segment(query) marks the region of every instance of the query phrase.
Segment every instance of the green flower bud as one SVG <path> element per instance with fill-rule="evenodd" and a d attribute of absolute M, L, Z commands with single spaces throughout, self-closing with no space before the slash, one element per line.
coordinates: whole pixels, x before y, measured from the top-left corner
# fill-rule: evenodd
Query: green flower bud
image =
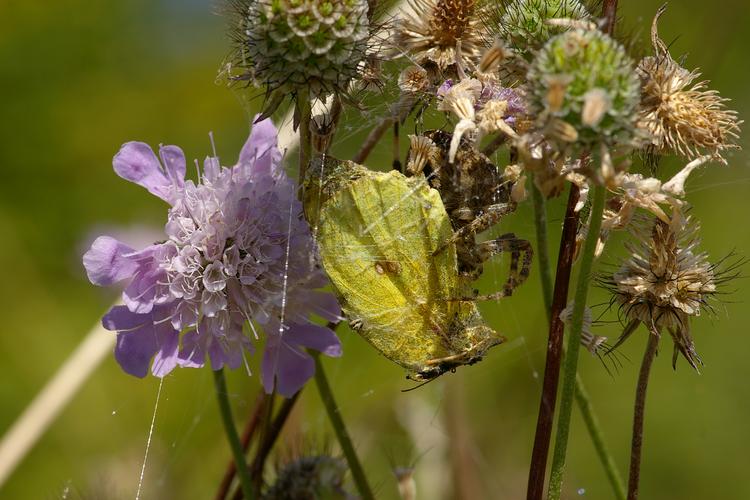
<path fill-rule="evenodd" d="M 607 35 L 597 30 L 574 29 L 554 37 L 539 51 L 531 65 L 527 77 L 529 104 L 532 112 L 549 126 L 554 138 L 567 142 L 574 142 L 581 146 L 590 147 L 597 144 L 622 145 L 632 143 L 636 135 L 635 121 L 640 97 L 640 85 L 631 60 L 621 45 Z"/>

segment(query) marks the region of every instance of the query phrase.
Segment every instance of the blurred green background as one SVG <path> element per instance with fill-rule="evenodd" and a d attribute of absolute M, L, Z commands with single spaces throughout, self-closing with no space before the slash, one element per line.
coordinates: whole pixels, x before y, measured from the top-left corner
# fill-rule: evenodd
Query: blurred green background
<path fill-rule="evenodd" d="M 207 132 L 213 131 L 220 155 L 231 164 L 245 139 L 252 110 L 258 107 L 215 81 L 220 63 L 229 50 L 223 22 L 211 0 L 50 1 L 0 1 L 0 166 L 0 258 L 4 276 L 0 290 L 4 314 L 0 328 L 0 430 L 4 431 L 104 313 L 116 293 L 89 286 L 79 260 L 89 241 L 101 231 L 160 229 L 166 216 L 163 204 L 140 188 L 119 179 L 111 170 L 111 156 L 128 140 L 181 145 L 189 158 L 202 158 L 211 151 Z M 403 393 L 405 374 L 348 331 L 341 332 L 346 356 L 325 362 L 339 402 L 379 498 L 397 498 L 392 467 L 413 464 L 421 498 L 452 498 L 452 466 L 476 498 L 517 499 L 524 494 L 544 362 L 545 322 L 537 274 L 510 299 L 481 306 L 490 323 L 509 337 L 510 343 L 493 351 L 483 363 L 446 377 L 418 391 Z M 750 390 L 747 361 L 750 283 L 738 279 L 713 316 L 700 317 L 693 325 L 697 347 L 706 365 L 699 376 L 681 359 L 675 373 L 670 366 L 671 345 L 667 339 L 655 364 L 648 402 L 641 491 L 644 499 L 750 499 L 750 482 L 743 479 L 750 464 Z M 156 378 L 140 380 L 124 374 L 109 356 L 0 491 L 0 498 L 134 498 L 158 385 Z M 178 370 L 165 379 L 142 496 L 147 499 L 205 499 L 213 496 L 229 457 L 208 370 Z M 660 27 L 675 56 L 688 53 L 687 67 L 699 67 L 743 118 L 750 116 L 749 3 L 745 0 L 715 2 L 684 0 L 672 4 Z M 731 156 L 729 168 L 711 165 L 691 177 L 688 196 L 703 227 L 703 246 L 715 260 L 733 250 L 750 257 L 750 173 L 747 152 Z M 597 359 L 582 355 L 581 368 L 611 448 L 624 474 L 627 466 L 634 387 L 646 335 L 640 330 L 622 349 L 623 366 L 611 376 Z M 305 389 L 275 459 L 336 447 L 313 385 Z M 611 499 L 611 493 L 578 414 L 574 413 L 566 486 L 567 498 Z M 649 21 L 662 0 L 622 1 L 623 31 L 631 29 L 647 49 Z M 258 389 L 258 378 L 238 371 L 228 378 L 238 421 L 246 419 Z M 375 119 L 365 115 L 333 150 L 340 157 L 349 157 Z M 530 208 L 524 205 L 502 228 L 533 239 Z M 562 199 L 551 201 L 552 249 L 556 253 Z M 622 253 L 621 240 L 614 239 L 602 261 L 613 264 Z M 489 289 L 500 280 L 501 268 L 488 269 L 480 288 Z M 388 165 L 386 148 L 372 156 L 371 166 Z M 617 336 L 618 324 L 596 327 L 597 334 Z M 596 290 L 591 303 L 605 302 L 604 292 Z M 676 169 L 677 162 L 665 162 L 666 172 Z"/>

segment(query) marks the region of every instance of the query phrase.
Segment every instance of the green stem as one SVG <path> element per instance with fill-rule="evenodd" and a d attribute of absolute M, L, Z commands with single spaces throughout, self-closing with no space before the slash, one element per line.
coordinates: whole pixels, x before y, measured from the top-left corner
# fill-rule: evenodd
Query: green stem
<path fill-rule="evenodd" d="M 244 454 L 244 450 L 235 427 L 227 394 L 226 384 L 223 369 L 213 370 L 215 388 L 224 427 L 235 462 L 237 474 L 239 478 L 243 493 L 246 500 L 254 500 L 255 496 L 251 479 L 249 475 L 247 465 Z"/>
<path fill-rule="evenodd" d="M 536 233 L 536 252 L 542 285 L 543 297 L 547 314 L 549 320 L 551 315 L 553 296 L 553 283 L 551 275 L 547 231 L 547 222 L 546 203 L 544 195 L 532 181 L 532 195 Z"/>
<path fill-rule="evenodd" d="M 617 500 L 625 500 L 625 489 L 623 481 L 616 464 L 605 443 L 604 436 L 597 417 L 592 406 L 590 398 L 581 378 L 577 374 L 575 384 L 575 400 L 584 420 L 588 432 L 596 451 L 598 457 L 613 490 Z M 553 299 L 553 292 L 549 254 L 547 244 L 547 218 L 545 198 L 539 189 L 532 182 L 532 197 L 534 209 L 537 243 L 538 267 L 540 274 L 545 303 L 548 316 L 550 315 Z"/>
<path fill-rule="evenodd" d="M 300 91 L 297 96 L 296 106 L 299 117 L 299 134 L 300 138 L 299 153 L 299 184 L 302 185 L 304 183 L 306 171 L 311 159 L 311 133 L 310 129 L 311 113 L 311 107 L 308 93 L 305 91 Z"/>
<path fill-rule="evenodd" d="M 320 359 L 320 354 L 316 352 L 310 352 L 315 360 L 315 379 L 320 395 L 322 401 L 325 407 L 331 424 L 347 461 L 355 483 L 360 495 L 363 500 L 374 500 L 373 494 L 368 483 L 362 467 L 357 456 L 343 420 L 340 414 Z"/>
<path fill-rule="evenodd" d="M 567 350 L 563 362 L 563 376 L 560 400 L 560 411 L 548 492 L 548 500 L 556 500 L 560 499 L 574 395 L 577 367 L 584 313 L 597 243 L 600 231 L 606 194 L 606 188 L 602 186 L 595 186 L 593 196 L 593 203 L 587 236 L 582 253 L 574 302 L 573 312 L 567 346 Z"/>
<path fill-rule="evenodd" d="M 575 396 L 576 402 L 596 451 L 597 455 L 609 481 L 617 500 L 625 500 L 626 496 L 625 487 L 618 468 L 606 445 L 601 427 L 592 407 L 590 398 L 578 374 L 576 378 Z"/>

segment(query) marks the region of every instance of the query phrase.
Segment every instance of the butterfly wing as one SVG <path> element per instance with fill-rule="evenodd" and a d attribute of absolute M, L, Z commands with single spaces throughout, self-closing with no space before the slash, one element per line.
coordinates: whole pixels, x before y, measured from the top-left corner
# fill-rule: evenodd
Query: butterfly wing
<path fill-rule="evenodd" d="M 381 173 L 369 172 L 365 175 L 344 184 L 321 206 L 318 230 L 318 238 L 322 262 L 341 299 L 343 308 L 351 321 L 359 325 L 358 332 L 387 358 L 410 370 L 418 370 L 429 360 L 451 355 L 446 339 L 449 321 L 458 311 L 457 303 L 444 300 L 458 293 L 455 247 L 450 248 L 436 256 L 431 255 L 453 232 L 438 192 L 430 188 L 423 178 L 406 178 L 398 172 Z"/>

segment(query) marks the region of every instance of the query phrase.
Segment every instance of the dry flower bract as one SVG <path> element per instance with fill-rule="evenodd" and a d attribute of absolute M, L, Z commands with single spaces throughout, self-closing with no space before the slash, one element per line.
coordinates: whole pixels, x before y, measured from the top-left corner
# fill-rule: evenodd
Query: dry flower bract
<path fill-rule="evenodd" d="M 643 322 L 652 334 L 660 334 L 662 330 L 667 330 L 673 338 L 675 347 L 674 364 L 678 353 L 682 354 L 693 368 L 697 370 L 700 359 L 696 353 L 690 331 L 690 318 L 700 315 L 702 309 L 708 307 L 707 302 L 717 291 L 716 266 L 708 262 L 707 254 L 696 250 L 699 244 L 697 224 L 669 224 L 659 219 L 651 219 L 646 223 L 635 224 L 631 232 L 638 242 L 625 245 L 632 254 L 612 276 L 601 281 L 613 294 L 613 302 L 618 304 L 629 324 Z M 631 327 L 625 331 L 629 334 L 635 328 Z M 625 338 L 621 337 L 617 345 Z"/>
<path fill-rule="evenodd" d="M 664 5 L 657 13 L 653 21 L 651 36 L 655 55 L 645 58 L 639 63 L 637 71 L 642 81 L 642 108 L 639 119 L 639 127 L 647 132 L 650 137 L 651 147 L 660 153 L 676 153 L 689 158 L 694 158 L 706 152 L 725 164 L 726 162 L 722 157 L 723 150 L 738 148 L 734 141 L 738 136 L 740 123 L 734 111 L 726 109 L 724 103 L 728 100 L 723 98 L 716 91 L 707 89 L 707 80 L 694 83 L 700 76 L 700 72 L 687 70 L 672 58 L 665 43 L 660 39 L 657 29 L 658 20 L 665 10 Z"/>

